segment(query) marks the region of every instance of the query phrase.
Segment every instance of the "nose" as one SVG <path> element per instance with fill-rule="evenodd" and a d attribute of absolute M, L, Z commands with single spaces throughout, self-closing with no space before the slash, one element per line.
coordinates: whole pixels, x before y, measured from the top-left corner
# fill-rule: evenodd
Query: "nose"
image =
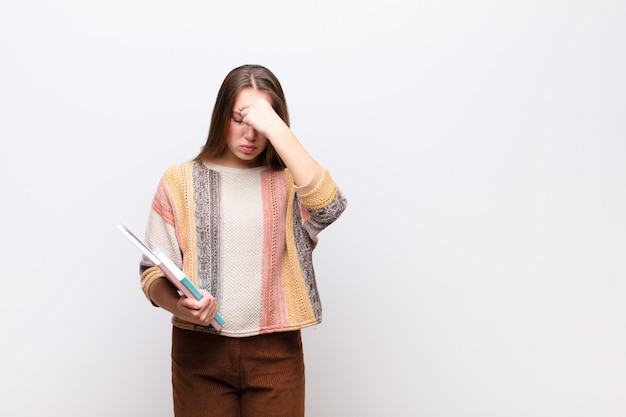
<path fill-rule="evenodd" d="M 252 126 L 245 126 L 244 135 L 244 136 L 246 139 L 251 141 L 255 139 L 256 133 L 256 132 Z"/>

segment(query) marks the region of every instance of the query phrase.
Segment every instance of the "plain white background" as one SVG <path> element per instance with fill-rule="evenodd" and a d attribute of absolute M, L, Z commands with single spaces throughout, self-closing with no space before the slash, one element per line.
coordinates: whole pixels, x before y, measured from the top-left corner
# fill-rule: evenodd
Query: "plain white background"
<path fill-rule="evenodd" d="M 152 194 L 165 167 L 194 157 L 204 142 L 215 94 L 227 72 L 242 63 L 260 63 L 272 69 L 282 81 L 291 111 L 293 129 L 315 158 L 327 166 L 350 200 L 347 212 L 321 236 L 315 258 L 325 323 L 304 332 L 307 369 L 307 416 L 508 417 L 623 417 L 626 413 L 626 120 L 626 4 L 621 1 L 326 1 L 306 2 L 290 1 L 2 0 L 0 9 L 0 169 L 2 187 L 0 256 L 4 294 L 1 301 L 0 416 L 171 416 L 169 314 L 150 306 L 138 287 L 138 253 L 113 226 L 121 221 L 143 234 Z"/>

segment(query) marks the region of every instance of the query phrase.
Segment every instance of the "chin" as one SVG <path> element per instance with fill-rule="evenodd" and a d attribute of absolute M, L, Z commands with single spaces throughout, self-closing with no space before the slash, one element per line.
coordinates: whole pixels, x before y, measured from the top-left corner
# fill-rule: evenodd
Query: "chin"
<path fill-rule="evenodd" d="M 263 162 L 262 158 L 258 155 L 254 156 L 250 155 L 247 155 L 240 157 L 240 160 L 245 164 L 253 166 L 259 166 L 263 165 Z"/>
<path fill-rule="evenodd" d="M 240 155 L 239 158 L 240 159 L 247 162 L 253 161 L 257 159 L 259 159 L 259 157 L 258 155 L 244 154 L 242 155 Z"/>

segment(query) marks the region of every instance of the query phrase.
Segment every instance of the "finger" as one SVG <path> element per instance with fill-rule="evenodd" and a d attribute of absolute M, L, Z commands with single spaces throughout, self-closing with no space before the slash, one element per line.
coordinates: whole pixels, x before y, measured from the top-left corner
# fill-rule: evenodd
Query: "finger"
<path fill-rule="evenodd" d="M 182 306 L 191 309 L 195 310 L 199 310 L 201 308 L 201 304 L 199 301 L 192 298 L 185 297 L 181 297 L 180 302 Z"/>
<path fill-rule="evenodd" d="M 215 317 L 217 313 L 218 309 L 216 307 L 208 310 L 203 318 L 207 325 L 211 323 Z"/>

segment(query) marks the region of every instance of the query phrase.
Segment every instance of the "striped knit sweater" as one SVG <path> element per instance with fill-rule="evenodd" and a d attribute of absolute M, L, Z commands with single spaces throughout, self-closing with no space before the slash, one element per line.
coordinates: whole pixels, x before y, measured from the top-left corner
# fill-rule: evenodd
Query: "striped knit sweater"
<path fill-rule="evenodd" d="M 321 323 L 322 311 L 312 261 L 312 252 L 317 242 L 318 233 L 337 219 L 346 207 L 346 199 L 333 181 L 328 171 L 320 165 L 310 185 L 296 187 L 288 171 L 273 171 L 265 168 L 241 169 L 220 166 L 208 163 L 188 162 L 170 167 L 162 177 L 154 197 L 146 231 L 145 242 L 154 249 L 159 248 L 184 270 L 191 280 L 216 298 L 220 311 L 226 322 L 220 333 L 225 336 L 242 337 L 272 332 L 298 329 Z M 164 274 L 144 257 L 140 265 L 142 289 L 148 298 L 150 285 Z M 200 331 L 216 332 L 213 328 L 191 324 L 174 317 L 173 322 L 178 327 Z"/>

